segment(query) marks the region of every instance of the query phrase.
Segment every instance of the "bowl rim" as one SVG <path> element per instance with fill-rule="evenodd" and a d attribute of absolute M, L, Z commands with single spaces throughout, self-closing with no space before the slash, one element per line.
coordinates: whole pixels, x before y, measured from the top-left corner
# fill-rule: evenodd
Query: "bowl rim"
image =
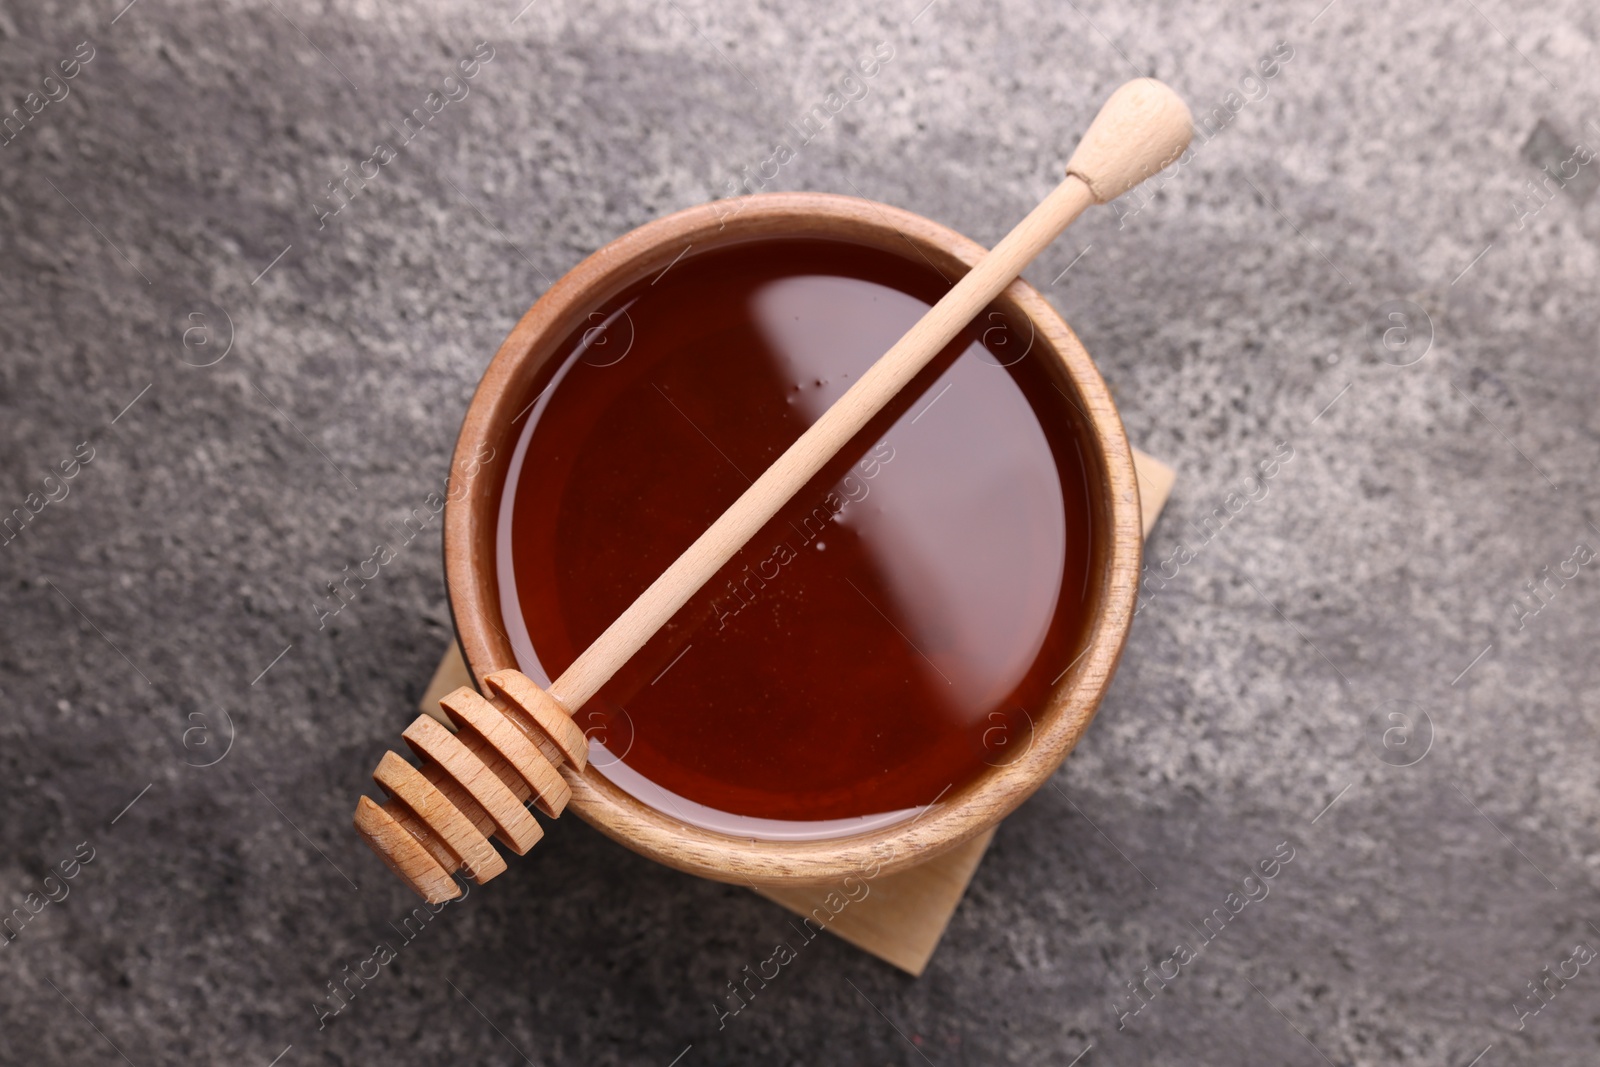
<path fill-rule="evenodd" d="M 992 766 L 962 788 L 941 796 L 913 820 L 846 837 L 814 841 L 779 841 L 737 837 L 686 824 L 623 792 L 592 765 L 580 773 L 561 768 L 572 789 L 571 806 L 584 820 L 618 842 L 665 865 L 713 880 L 761 885 L 819 885 L 901 871 L 969 840 L 998 823 L 1047 781 L 1079 740 L 1101 703 L 1126 643 L 1133 616 L 1143 545 L 1139 492 L 1130 446 L 1108 389 L 1078 337 L 1038 291 L 1018 278 L 991 305 L 1030 324 L 1047 369 L 1085 416 L 1082 436 L 1091 483 L 1095 609 L 1082 653 L 1050 690 L 1027 753 L 1005 766 Z M 457 439 L 444 515 L 444 562 L 451 611 L 462 653 L 476 684 L 493 671 L 518 667 L 509 639 L 502 629 L 495 546 L 497 515 L 519 409 L 540 370 L 588 314 L 631 283 L 667 269 L 691 247 L 706 249 L 760 238 L 821 237 L 871 245 L 905 256 L 907 246 L 952 281 L 985 254 L 981 244 L 908 210 L 840 194 L 782 191 L 714 201 L 663 216 L 622 235 L 596 251 L 553 284 L 520 319 L 495 354 L 472 397 Z"/>

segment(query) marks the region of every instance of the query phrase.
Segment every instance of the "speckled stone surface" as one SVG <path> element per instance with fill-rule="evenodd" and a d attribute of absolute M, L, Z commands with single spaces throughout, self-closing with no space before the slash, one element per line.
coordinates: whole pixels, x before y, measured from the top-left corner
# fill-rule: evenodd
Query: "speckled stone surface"
<path fill-rule="evenodd" d="M 30 516 L 0 547 L 0 912 L 0 1062 L 20 1064 L 996 1064 L 1529 1064 L 1594 1062 L 1600 1038 L 1600 864 L 1596 618 L 1597 317 L 1600 15 L 1585 3 L 1320 3 L 756 5 L 249 3 L 0 3 L 0 104 L 19 108 L 0 154 L 0 513 Z M 317 594 L 444 484 L 457 423 L 489 355 L 537 294 L 597 245 L 662 213 L 721 195 L 881 41 L 893 56 L 766 187 L 855 193 L 910 208 L 991 243 L 1042 194 L 1102 98 L 1135 73 L 1166 78 L 1208 117 L 1210 134 L 1157 194 L 1086 218 L 1027 273 L 1076 327 L 1112 385 L 1133 440 L 1179 468 L 1178 490 L 1150 544 L 1147 596 L 1116 683 L 1088 737 L 1048 787 L 1005 823 L 925 977 L 915 981 L 827 937 L 811 942 L 735 1015 L 727 987 L 796 935 L 776 905 L 652 865 L 569 818 L 508 874 L 401 934 L 410 899 L 350 831 L 352 800 L 407 718 L 449 634 L 434 524 L 320 631 Z M 336 216 L 326 184 L 363 164 L 480 41 L 491 58 Z M 328 984 L 363 968 L 374 977 L 329 1018 Z"/>

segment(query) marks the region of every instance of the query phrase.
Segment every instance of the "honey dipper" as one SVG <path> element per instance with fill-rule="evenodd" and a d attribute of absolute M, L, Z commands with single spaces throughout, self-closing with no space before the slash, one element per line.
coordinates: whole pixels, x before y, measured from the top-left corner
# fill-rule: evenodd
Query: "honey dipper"
<path fill-rule="evenodd" d="M 507 864 L 488 839 L 494 835 L 520 856 L 544 834 L 526 805 L 531 799 L 547 816 L 560 816 L 572 793 L 564 777 L 585 771 L 588 741 L 571 717 L 860 430 L 1046 247 L 1091 204 L 1105 204 L 1171 163 L 1187 148 L 1192 133 L 1189 109 L 1167 85 L 1148 78 L 1127 82 L 1109 97 L 1068 161 L 1065 179 L 933 306 L 812 425 L 545 690 L 515 669 L 488 674 L 484 694 L 462 686 L 439 703 L 457 728 L 455 732 L 422 714 L 402 735 L 422 762 L 420 769 L 391 751 L 384 754 L 373 777 L 391 797 L 382 805 L 362 795 L 353 820 L 357 831 L 380 858 L 425 900 L 435 904 L 462 894 L 453 872 L 463 870 L 479 884 L 502 872 Z"/>

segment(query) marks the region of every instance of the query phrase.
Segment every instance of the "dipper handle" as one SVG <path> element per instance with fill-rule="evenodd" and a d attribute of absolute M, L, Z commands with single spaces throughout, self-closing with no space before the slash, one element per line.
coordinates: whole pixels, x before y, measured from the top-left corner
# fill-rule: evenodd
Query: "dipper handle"
<path fill-rule="evenodd" d="M 1172 90 L 1152 79 L 1138 79 L 1119 88 L 1102 107 L 1068 164 L 1066 178 L 932 307 L 811 426 L 544 691 L 514 670 L 491 675 L 486 698 L 463 688 L 440 701 L 459 730 L 455 735 L 424 715 L 403 736 L 424 763 L 417 773 L 400 757 L 387 756 L 374 777 L 392 797 L 382 806 L 362 796 L 354 821 L 360 834 L 406 883 L 431 903 L 457 896 L 460 891 L 451 874 L 461 868 L 481 883 L 504 869 L 487 840 L 492 833 L 520 855 L 543 834 L 523 805 L 532 798 L 552 817 L 565 805 L 567 791 L 560 775 L 582 773 L 587 749 L 583 736 L 570 719 L 683 605 L 1060 233 L 1091 204 L 1107 202 L 1175 160 L 1190 142 L 1190 112 Z"/>
<path fill-rule="evenodd" d="M 1024 268 L 1092 203 L 1105 203 L 1175 159 L 1190 142 L 1190 111 L 1173 90 L 1153 79 L 1138 79 L 1119 88 L 1101 108 L 1068 165 L 1067 177 L 881 357 L 747 489 L 744 493 L 551 684 L 549 694 L 574 713 L 850 440 L 964 328 L 1014 280 Z"/>
<path fill-rule="evenodd" d="M 1081 179 L 1091 189 L 1096 203 L 1104 204 L 1176 161 L 1189 145 L 1192 134 L 1192 118 L 1188 107 L 1171 88 L 1153 78 L 1141 78 L 1124 84 L 1109 97 L 1079 143 L 1065 170 L 1068 175 Z"/>

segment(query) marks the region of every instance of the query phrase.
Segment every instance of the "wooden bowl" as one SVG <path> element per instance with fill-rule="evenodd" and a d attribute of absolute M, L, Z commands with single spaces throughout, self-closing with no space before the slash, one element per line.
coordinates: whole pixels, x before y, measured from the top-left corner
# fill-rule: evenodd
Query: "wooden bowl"
<path fill-rule="evenodd" d="M 1045 782 L 1075 745 L 1099 706 L 1123 649 L 1132 619 L 1142 550 L 1140 504 L 1131 451 L 1104 382 L 1073 332 L 1036 290 L 1018 279 L 994 305 L 1014 322 L 1029 321 L 1034 331 L 1033 356 L 1048 366 L 1057 384 L 1088 417 L 1082 441 L 1090 483 L 1093 538 L 1088 643 L 1076 664 L 1056 683 L 1034 725 L 1034 741 L 1025 755 L 1006 765 L 991 767 L 912 821 L 844 838 L 795 842 L 734 837 L 687 824 L 646 805 L 610 783 L 596 767 L 564 772 L 572 789 L 571 804 L 586 821 L 629 848 L 679 870 L 719 881 L 767 885 L 828 884 L 850 875 L 871 877 L 915 865 L 992 827 Z M 650 222 L 598 250 L 552 286 L 522 318 L 492 360 L 470 404 L 457 442 L 445 515 L 444 555 L 451 606 L 464 657 L 480 689 L 486 675 L 518 665 L 504 630 L 496 568 L 497 517 L 506 473 L 523 413 L 542 367 L 564 354 L 558 347 L 592 312 L 631 283 L 660 273 L 691 245 L 697 252 L 753 239 L 807 237 L 844 240 L 930 263 L 949 278 L 961 275 L 984 253 L 978 244 L 914 213 L 856 198 L 816 193 L 776 193 L 712 202 Z"/>

